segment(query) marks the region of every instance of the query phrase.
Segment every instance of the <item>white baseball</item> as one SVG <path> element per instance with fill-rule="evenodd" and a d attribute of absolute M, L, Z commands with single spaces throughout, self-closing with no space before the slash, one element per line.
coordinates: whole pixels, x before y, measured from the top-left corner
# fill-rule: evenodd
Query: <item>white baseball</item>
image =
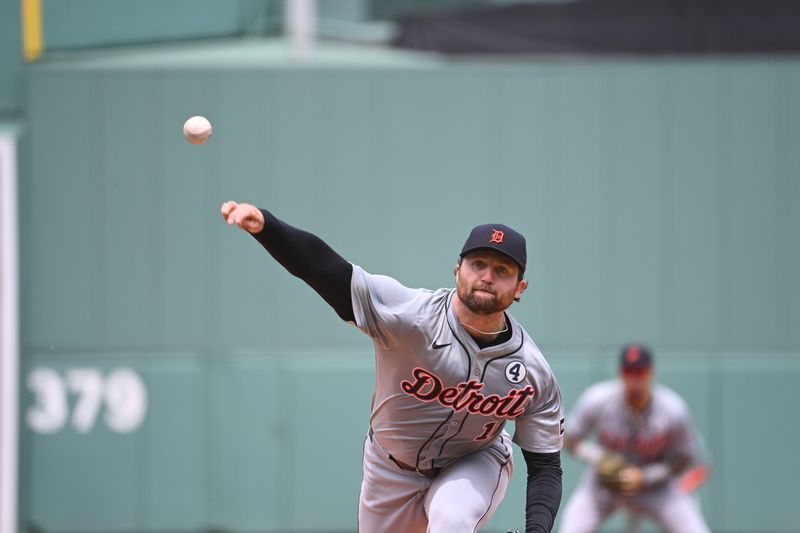
<path fill-rule="evenodd" d="M 183 130 L 184 136 L 191 144 L 201 144 L 207 141 L 212 132 L 212 127 L 208 119 L 202 116 L 192 116 L 184 122 Z"/>

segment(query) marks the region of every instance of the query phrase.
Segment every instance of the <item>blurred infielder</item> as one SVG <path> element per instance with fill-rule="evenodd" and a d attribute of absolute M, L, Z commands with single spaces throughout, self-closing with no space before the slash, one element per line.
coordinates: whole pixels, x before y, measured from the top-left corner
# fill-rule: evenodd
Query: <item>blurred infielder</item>
<path fill-rule="evenodd" d="M 533 340 L 506 310 L 525 290 L 526 247 L 524 237 L 512 229 L 498 224 L 474 227 L 462 249 L 455 271 L 456 289 L 409 289 L 390 277 L 373 275 L 343 259 L 318 237 L 284 223 L 269 212 L 244 203 L 227 202 L 221 208 L 224 219 L 249 231 L 280 264 L 310 285 L 346 321 L 354 324 L 373 339 L 376 356 L 376 382 L 368 435 L 365 440 L 358 520 L 361 532 L 475 532 L 489 519 L 503 498 L 512 472 L 512 446 L 504 425 L 508 419 L 516 422 L 514 441 L 520 445 L 528 467 L 526 531 L 550 531 L 561 500 L 560 450 L 562 443 L 563 409 L 561 395 L 554 375 Z"/>
<path fill-rule="evenodd" d="M 679 476 L 697 457 L 699 445 L 686 404 L 675 392 L 662 385 L 652 385 L 652 354 L 645 346 L 630 344 L 622 349 L 620 365 L 621 379 L 594 384 L 582 394 L 569 418 L 565 435 L 565 446 L 574 455 L 590 465 L 569 500 L 562 517 L 560 533 L 595 532 L 610 514 L 621 506 L 650 517 L 667 531 L 675 533 L 700 533 L 709 531 L 697 504 L 685 488 L 680 487 Z M 595 432 L 599 443 L 586 439 Z"/>

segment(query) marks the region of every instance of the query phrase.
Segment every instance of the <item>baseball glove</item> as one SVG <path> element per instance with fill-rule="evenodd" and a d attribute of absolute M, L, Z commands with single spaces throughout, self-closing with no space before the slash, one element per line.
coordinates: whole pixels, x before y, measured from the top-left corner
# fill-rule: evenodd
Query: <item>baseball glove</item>
<path fill-rule="evenodd" d="M 625 468 L 630 466 L 623 456 L 619 454 L 610 452 L 604 453 L 597 466 L 597 476 L 599 483 L 603 486 L 616 492 L 621 491 L 622 487 L 620 476 L 620 472 Z"/>

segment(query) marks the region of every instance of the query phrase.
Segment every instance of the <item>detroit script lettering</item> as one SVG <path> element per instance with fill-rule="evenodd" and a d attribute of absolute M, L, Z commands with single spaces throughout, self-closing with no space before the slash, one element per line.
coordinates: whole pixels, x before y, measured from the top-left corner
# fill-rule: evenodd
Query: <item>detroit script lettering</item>
<path fill-rule="evenodd" d="M 530 385 L 520 389 L 512 389 L 505 397 L 496 394 L 484 395 L 480 392 L 485 385 L 475 380 L 460 383 L 454 387 L 444 387 L 441 379 L 435 374 L 423 368 L 418 367 L 413 370 L 414 382 L 403 380 L 401 386 L 404 392 L 424 402 L 436 402 L 457 412 L 465 409 L 472 414 L 492 415 L 502 418 L 514 418 L 524 413 L 524 403 L 535 394 L 535 390 Z"/>

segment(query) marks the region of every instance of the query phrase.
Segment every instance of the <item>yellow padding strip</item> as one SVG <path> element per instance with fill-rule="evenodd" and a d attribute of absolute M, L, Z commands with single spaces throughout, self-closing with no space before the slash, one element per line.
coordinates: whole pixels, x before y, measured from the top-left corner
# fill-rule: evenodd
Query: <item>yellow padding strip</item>
<path fill-rule="evenodd" d="M 21 0 L 22 29 L 23 51 L 24 58 L 28 61 L 34 61 L 39 58 L 43 51 L 42 20 L 41 0 Z"/>

